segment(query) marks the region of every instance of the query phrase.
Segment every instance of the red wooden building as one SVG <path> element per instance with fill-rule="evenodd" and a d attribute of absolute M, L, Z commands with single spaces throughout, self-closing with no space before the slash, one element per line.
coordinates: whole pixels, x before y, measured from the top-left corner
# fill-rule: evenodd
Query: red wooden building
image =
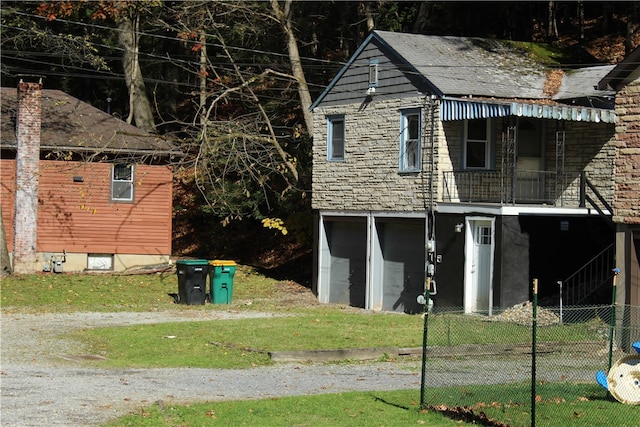
<path fill-rule="evenodd" d="M 181 153 L 172 143 L 157 135 L 148 134 L 107 113 L 58 90 L 43 90 L 41 83 L 21 83 L 15 88 L 1 88 L 0 157 L 1 197 L 2 216 L 8 252 L 12 255 L 15 272 L 46 271 L 120 271 L 137 267 L 168 262 L 171 254 L 172 228 L 172 159 Z M 37 154 L 25 157 L 21 152 L 26 146 Z"/>

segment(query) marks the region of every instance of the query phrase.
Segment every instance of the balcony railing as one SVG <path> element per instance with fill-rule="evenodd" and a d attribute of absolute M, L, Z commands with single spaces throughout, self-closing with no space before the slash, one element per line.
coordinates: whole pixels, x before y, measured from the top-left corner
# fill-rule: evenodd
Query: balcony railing
<path fill-rule="evenodd" d="M 595 187 L 584 184 L 589 182 L 582 172 L 571 172 L 559 173 L 547 171 L 519 171 L 514 174 L 505 174 L 500 171 L 473 171 L 466 170 L 443 172 L 443 202 L 464 202 L 510 204 L 543 204 L 560 207 L 575 207 L 584 206 L 585 197 L 591 202 L 585 192 L 589 190 L 597 194 Z M 602 208 L 611 210 L 608 206 L 601 203 Z M 596 198 L 603 202 L 598 194 Z"/>

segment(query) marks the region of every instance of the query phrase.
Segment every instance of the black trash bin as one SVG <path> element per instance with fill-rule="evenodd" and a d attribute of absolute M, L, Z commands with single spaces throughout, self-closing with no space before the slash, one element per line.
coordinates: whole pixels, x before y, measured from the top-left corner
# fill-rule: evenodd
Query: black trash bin
<path fill-rule="evenodd" d="M 177 302 L 189 305 L 201 305 L 205 304 L 207 293 L 207 276 L 209 272 L 209 265 L 207 260 L 181 260 L 176 262 L 176 266 L 178 279 L 178 298 Z"/>

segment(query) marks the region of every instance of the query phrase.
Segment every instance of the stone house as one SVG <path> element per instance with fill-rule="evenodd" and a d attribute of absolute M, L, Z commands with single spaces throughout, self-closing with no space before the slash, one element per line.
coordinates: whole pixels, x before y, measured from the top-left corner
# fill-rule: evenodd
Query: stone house
<path fill-rule="evenodd" d="M 69 272 L 94 271 L 120 271 L 132 268 L 170 262 L 172 234 L 172 193 L 173 179 L 172 158 L 182 154 L 172 143 L 157 135 L 148 134 L 117 118 L 61 91 L 42 88 L 42 83 L 24 80 L 16 88 L 1 87 L 0 145 L 1 211 L 8 252 L 11 256 L 15 273 L 30 273 L 42 271 Z"/>
<path fill-rule="evenodd" d="M 632 52 L 600 81 L 598 87 L 605 90 L 615 90 L 615 110 L 617 118 L 615 142 L 616 148 L 615 171 L 615 182 L 613 206 L 613 220 L 616 225 L 616 264 L 620 269 L 617 290 L 617 302 L 628 307 L 620 318 L 629 323 L 640 324 L 640 156 L 640 46 Z M 640 331 L 636 331 L 631 341 L 640 339 Z"/>
<path fill-rule="evenodd" d="M 373 31 L 312 105 L 314 120 L 312 207 L 317 214 L 316 249 L 313 286 L 321 302 L 342 303 L 375 310 L 418 312 L 423 308 L 417 301 L 428 282 L 436 308 L 464 307 L 465 312 L 491 313 L 495 309 L 531 300 L 533 279 L 538 279 L 540 300 L 548 305 L 571 304 L 610 300 L 615 236 L 611 205 L 614 201 L 614 168 L 616 152 L 614 91 L 595 87 L 614 66 L 600 66 L 564 71 L 547 69 L 510 44 L 488 39 L 430 36 Z"/>

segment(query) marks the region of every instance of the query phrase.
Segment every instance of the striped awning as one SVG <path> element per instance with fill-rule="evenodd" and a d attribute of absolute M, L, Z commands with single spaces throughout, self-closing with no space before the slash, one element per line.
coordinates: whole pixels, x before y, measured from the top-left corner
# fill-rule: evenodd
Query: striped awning
<path fill-rule="evenodd" d="M 490 102 L 473 100 L 443 99 L 441 103 L 441 121 L 447 121 L 502 117 L 511 116 L 572 121 L 615 123 L 616 117 L 614 110 L 589 107 L 557 104 L 542 104 L 518 102 Z"/>

